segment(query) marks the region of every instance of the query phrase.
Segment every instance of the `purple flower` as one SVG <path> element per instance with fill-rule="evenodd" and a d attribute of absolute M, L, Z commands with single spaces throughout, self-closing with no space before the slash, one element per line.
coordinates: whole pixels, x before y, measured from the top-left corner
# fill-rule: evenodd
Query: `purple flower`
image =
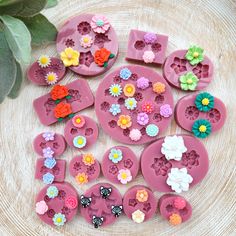
<path fill-rule="evenodd" d="M 44 166 L 50 169 L 52 169 L 56 164 L 56 160 L 53 158 L 46 158 L 44 161 Z"/>
<path fill-rule="evenodd" d="M 142 77 L 138 79 L 137 82 L 137 87 L 144 90 L 145 89 L 149 87 L 149 80 L 147 78 L 143 77 Z"/>
<path fill-rule="evenodd" d="M 46 133 L 42 133 L 44 134 L 42 135 L 46 142 L 47 141 L 53 141 L 54 139 L 55 133 L 53 132 L 44 132 Z"/>
<path fill-rule="evenodd" d="M 172 114 L 172 109 L 169 104 L 165 104 L 160 107 L 160 112 L 161 116 L 166 117 L 170 117 Z"/>
<path fill-rule="evenodd" d="M 154 33 L 149 32 L 144 35 L 144 40 L 146 44 L 151 44 L 155 43 L 157 39 L 157 35 Z"/>
<path fill-rule="evenodd" d="M 43 183 L 48 184 L 52 184 L 54 180 L 54 175 L 50 173 L 47 173 L 43 175 Z"/>
<path fill-rule="evenodd" d="M 149 118 L 147 114 L 143 112 L 142 113 L 138 113 L 137 118 L 137 123 L 141 125 L 145 125 L 149 122 Z"/>
<path fill-rule="evenodd" d="M 43 150 L 43 156 L 46 158 L 52 158 L 54 153 L 54 151 L 49 147 L 45 148 Z"/>

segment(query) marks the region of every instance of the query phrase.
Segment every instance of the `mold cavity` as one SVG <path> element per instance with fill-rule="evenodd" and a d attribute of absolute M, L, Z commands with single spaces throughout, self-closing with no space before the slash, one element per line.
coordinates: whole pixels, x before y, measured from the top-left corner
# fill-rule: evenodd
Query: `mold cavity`
<path fill-rule="evenodd" d="M 137 92 L 137 93 L 134 94 L 134 97 L 138 102 L 143 100 L 143 96 L 142 93 Z"/>
<path fill-rule="evenodd" d="M 138 77 L 139 76 L 135 73 L 132 73 L 130 77 L 131 80 L 136 81 L 137 81 Z"/>
<path fill-rule="evenodd" d="M 47 73 L 46 72 L 44 69 L 39 69 L 35 71 L 35 77 L 36 79 L 41 80 L 43 79 L 44 80 Z"/>
<path fill-rule="evenodd" d="M 140 129 L 141 134 L 144 135 L 146 134 L 146 128 L 144 127 Z"/>
<path fill-rule="evenodd" d="M 66 192 L 63 190 L 59 190 L 58 197 L 60 200 L 64 200 L 66 196 Z"/>
<path fill-rule="evenodd" d="M 72 212 L 71 211 L 68 207 L 64 206 L 63 207 L 61 210 L 61 213 L 67 215 L 68 215 Z"/>
<path fill-rule="evenodd" d="M 54 149 L 58 149 L 59 147 L 58 143 L 56 141 L 54 144 L 53 142 L 53 147 Z"/>
<path fill-rule="evenodd" d="M 188 209 L 186 207 L 184 208 L 179 210 L 180 215 L 186 215 L 188 213 Z"/>
<path fill-rule="evenodd" d="M 92 166 L 88 166 L 86 171 L 88 175 L 93 175 L 95 173 L 95 169 L 94 165 L 90 165 Z"/>
<path fill-rule="evenodd" d="M 91 31 L 91 27 L 89 23 L 85 21 L 80 23 L 79 23 L 77 27 L 78 32 L 82 35 L 85 35 L 90 33 Z"/>
<path fill-rule="evenodd" d="M 82 167 L 81 163 L 79 162 L 75 162 L 73 166 L 73 168 L 75 171 L 79 171 Z"/>
<path fill-rule="evenodd" d="M 144 41 L 140 40 L 139 40 L 135 42 L 134 47 L 138 50 L 143 50 L 145 46 L 145 45 Z"/>
<path fill-rule="evenodd" d="M 53 209 L 49 209 L 47 212 L 47 216 L 50 218 L 53 218 L 55 214 L 55 211 Z"/>
<path fill-rule="evenodd" d="M 200 157 L 198 153 L 194 150 L 192 150 L 189 152 L 183 153 L 181 161 L 183 163 L 181 164 L 189 168 L 190 169 L 195 166 L 198 166 L 199 164 L 199 157 Z"/>
<path fill-rule="evenodd" d="M 95 35 L 94 44 L 100 48 L 104 47 L 104 44 L 111 41 L 108 37 L 109 36 L 101 33 L 99 33 Z"/>
<path fill-rule="evenodd" d="M 111 128 L 115 128 L 117 126 L 117 122 L 115 120 L 111 120 L 108 124 L 110 127 Z"/>
<path fill-rule="evenodd" d="M 173 63 L 169 66 L 176 72 L 174 73 L 178 74 L 182 72 L 187 71 L 186 64 L 187 64 L 187 60 L 185 59 L 181 59 L 177 57 L 175 57 Z"/>
<path fill-rule="evenodd" d="M 164 99 L 164 96 L 161 94 L 160 94 L 155 97 L 155 101 L 158 105 L 159 104 L 163 103 Z"/>
<path fill-rule="evenodd" d="M 104 101 L 100 106 L 102 111 L 108 112 L 107 111 L 109 110 L 110 106 L 110 104 L 108 102 Z"/>
<path fill-rule="evenodd" d="M 121 105 L 123 105 L 125 102 L 125 98 L 121 97 L 118 99 L 118 104 Z"/>
<path fill-rule="evenodd" d="M 137 205 L 137 200 L 135 199 L 129 199 L 129 206 L 134 207 Z"/>
<path fill-rule="evenodd" d="M 166 176 L 169 170 L 172 166 L 172 164 L 168 161 L 167 160 L 164 155 L 159 158 L 154 158 L 154 161 L 152 165 L 151 164 L 151 168 L 156 172 L 154 173 L 158 176 L 162 175 L 160 176 Z"/>
<path fill-rule="evenodd" d="M 50 97 L 44 104 L 44 105 L 46 112 L 47 117 L 48 116 L 50 112 L 54 109 L 55 105 L 54 99 L 53 101 Z"/>
<path fill-rule="evenodd" d="M 68 91 L 70 96 L 72 97 L 66 101 L 69 103 L 71 103 L 75 101 L 81 102 L 81 96 L 78 90 L 69 89 Z"/>
<path fill-rule="evenodd" d="M 105 96 L 109 96 L 110 94 L 109 89 L 106 89 L 104 92 Z"/>
<path fill-rule="evenodd" d="M 204 65 L 201 63 L 197 64 L 193 69 L 193 73 L 200 79 L 200 78 L 204 78 L 208 77 L 209 73 L 208 74 L 209 68 L 209 66 L 208 65 Z"/>
<path fill-rule="evenodd" d="M 166 206 L 167 213 L 168 212 L 172 212 L 174 208 L 173 206 L 169 204 L 169 205 Z"/>
<path fill-rule="evenodd" d="M 47 168 L 45 166 L 41 166 L 40 171 L 40 173 L 45 174 L 47 173 Z"/>
<path fill-rule="evenodd" d="M 114 174 L 112 175 L 116 175 L 118 172 L 118 167 L 115 165 L 111 165 L 109 168 L 109 173 Z"/>
<path fill-rule="evenodd" d="M 94 58 L 91 52 L 92 51 L 87 51 L 89 52 L 80 52 L 79 63 L 82 65 L 86 65 L 84 66 L 90 67 L 90 65 L 94 62 Z"/>
<path fill-rule="evenodd" d="M 74 47 L 75 45 L 75 41 L 74 43 L 73 39 L 67 39 L 65 42 L 66 47 Z"/>
<path fill-rule="evenodd" d="M 143 210 L 147 212 L 151 210 L 151 204 L 148 202 L 144 203 L 144 205 Z"/>
<path fill-rule="evenodd" d="M 51 201 L 50 200 L 50 199 L 46 194 L 44 197 L 44 201 L 47 202 Z"/>
<path fill-rule="evenodd" d="M 130 129 L 128 128 L 123 130 L 123 135 L 125 136 L 129 136 L 130 132 Z"/>
<path fill-rule="evenodd" d="M 194 106 L 190 106 L 186 108 L 185 113 L 185 117 L 190 120 L 194 120 L 198 118 L 199 114 L 199 110 Z"/>
<path fill-rule="evenodd" d="M 73 135 L 77 133 L 79 131 L 75 128 L 71 128 L 70 133 Z"/>
<path fill-rule="evenodd" d="M 39 146 L 41 146 L 39 147 L 43 149 L 46 148 L 46 143 L 41 142 Z"/>
<path fill-rule="evenodd" d="M 114 83 L 121 83 L 121 79 L 120 76 L 116 75 L 118 76 L 114 76 L 113 79 Z"/>
<path fill-rule="evenodd" d="M 48 67 L 55 73 L 57 73 L 62 70 L 62 65 L 58 64 L 59 63 L 55 63 L 53 64 L 52 64 Z"/>
<path fill-rule="evenodd" d="M 154 45 L 153 43 L 151 47 L 153 52 L 156 53 L 160 51 L 161 51 L 161 44 L 158 43 L 154 43 Z"/>
<path fill-rule="evenodd" d="M 206 119 L 213 123 L 217 123 L 221 118 L 221 113 L 216 109 L 214 108 L 210 110 L 206 115 Z"/>
<path fill-rule="evenodd" d="M 91 128 L 86 128 L 85 133 L 86 136 L 89 136 L 93 134 L 93 129 Z"/>
<path fill-rule="evenodd" d="M 162 116 L 158 113 L 154 113 L 153 118 L 153 120 L 157 121 L 155 122 L 160 122 L 162 120 Z"/>
<path fill-rule="evenodd" d="M 131 159 L 128 159 L 124 160 L 124 167 L 128 169 L 130 169 L 133 165 L 133 161 Z"/>
<path fill-rule="evenodd" d="M 57 166 L 55 166 L 52 170 L 54 175 L 58 175 L 60 172 L 60 168 Z"/>

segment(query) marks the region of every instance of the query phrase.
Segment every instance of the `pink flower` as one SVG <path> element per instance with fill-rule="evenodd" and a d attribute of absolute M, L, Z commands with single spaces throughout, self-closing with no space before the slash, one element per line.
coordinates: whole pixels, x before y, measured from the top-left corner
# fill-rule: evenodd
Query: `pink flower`
<path fill-rule="evenodd" d="M 141 125 L 145 125 L 149 122 L 149 118 L 147 114 L 143 112 L 142 113 L 138 113 L 137 118 L 137 123 Z"/>
<path fill-rule="evenodd" d="M 48 209 L 48 207 L 45 201 L 42 200 L 42 201 L 36 203 L 36 213 L 39 213 L 37 214 L 42 215 L 46 213 Z"/>
<path fill-rule="evenodd" d="M 167 118 L 168 116 L 169 118 L 172 114 L 172 109 L 169 104 L 165 104 L 161 106 L 160 109 L 160 115 Z"/>
<path fill-rule="evenodd" d="M 186 207 L 186 203 L 185 199 L 184 199 L 181 197 L 176 197 L 174 200 L 174 204 L 175 208 L 180 209 L 180 210 Z"/>
<path fill-rule="evenodd" d="M 110 28 L 110 24 L 106 17 L 102 15 L 95 15 L 95 17 L 94 15 L 90 24 L 94 32 L 99 33 L 104 33 Z"/>
<path fill-rule="evenodd" d="M 142 77 L 138 79 L 137 82 L 137 87 L 144 90 L 145 89 L 149 87 L 149 80 L 147 78 L 143 77 Z"/>
<path fill-rule="evenodd" d="M 93 40 L 91 36 L 89 35 L 83 35 L 80 40 L 80 45 L 85 48 L 88 48 L 92 46 L 93 42 Z"/>
<path fill-rule="evenodd" d="M 72 118 L 72 123 L 75 127 L 82 128 L 85 124 L 85 120 L 83 116 L 77 115 Z"/>
<path fill-rule="evenodd" d="M 132 180 L 132 176 L 130 170 L 128 169 L 121 169 L 120 171 L 119 169 L 118 175 L 117 177 L 119 181 L 123 184 L 126 184 Z"/>
<path fill-rule="evenodd" d="M 143 55 L 143 59 L 145 63 L 152 63 L 153 62 L 155 58 L 155 54 L 151 51 L 145 51 Z"/>
<path fill-rule="evenodd" d="M 157 35 L 154 33 L 149 32 L 144 35 L 144 39 L 145 43 L 150 44 L 151 44 L 155 43 L 157 39 Z"/>
<path fill-rule="evenodd" d="M 130 132 L 129 136 L 131 140 L 136 141 L 140 140 L 142 135 L 140 131 L 141 130 L 136 129 L 132 129 Z"/>

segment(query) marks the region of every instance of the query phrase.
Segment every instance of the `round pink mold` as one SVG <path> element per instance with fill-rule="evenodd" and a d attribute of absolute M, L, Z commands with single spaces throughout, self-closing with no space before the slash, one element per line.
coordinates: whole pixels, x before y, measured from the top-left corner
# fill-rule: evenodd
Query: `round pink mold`
<path fill-rule="evenodd" d="M 27 74 L 28 79 L 35 84 L 44 86 L 48 86 L 50 85 L 46 82 L 45 77 L 49 72 L 51 72 L 55 73 L 58 77 L 57 83 L 58 82 L 63 79 L 64 76 L 66 72 L 66 69 L 63 63 L 60 59 L 54 57 L 50 57 L 51 61 L 51 62 L 49 66 L 44 68 L 40 67 L 37 61 L 32 64 L 28 69 Z"/>
<path fill-rule="evenodd" d="M 140 185 L 138 185 L 131 187 L 125 194 L 123 200 L 124 213 L 126 214 L 128 218 L 132 219 L 132 213 L 138 210 L 142 211 L 145 215 L 144 222 L 148 220 L 153 217 L 156 212 L 157 208 L 157 200 L 154 195 L 152 191 L 148 188 L 144 186 Z M 142 190 L 141 191 L 143 190 L 147 192 L 147 200 L 145 199 L 146 201 L 141 202 L 136 198 L 137 192 L 138 191 Z"/>
<path fill-rule="evenodd" d="M 99 75 L 110 69 L 116 60 L 118 53 L 118 40 L 114 29 L 111 25 L 107 32 L 103 33 L 95 33 L 92 29 L 90 25 L 91 20 L 94 15 L 92 14 L 81 14 L 83 15 L 76 16 L 68 20 L 62 27 L 59 31 L 57 38 L 57 50 L 59 54 L 63 51 L 68 47 L 70 47 L 80 52 L 79 65 L 75 67 L 76 66 L 68 67 L 73 71 L 81 75 L 86 76 L 94 76 Z M 94 61 L 94 56 L 96 51 L 101 48 L 105 48 L 116 56 L 111 59 L 109 59 L 107 67 L 97 65 Z M 93 43 L 90 48 L 85 48 L 81 46 L 80 42 L 81 36 L 88 35 L 92 37 Z"/>
<path fill-rule="evenodd" d="M 48 210 L 43 214 L 37 214 L 41 220 L 48 224 L 53 226 L 54 224 L 53 219 L 54 215 L 60 213 L 64 215 L 66 219 L 66 223 L 72 220 L 77 213 L 78 207 L 78 195 L 74 187 L 68 183 L 64 182 L 66 183 L 57 183 L 45 186 L 37 195 L 36 198 L 36 203 L 43 201 L 46 203 Z M 47 194 L 47 190 L 50 186 L 54 186 L 56 187 L 58 191 L 58 195 L 54 198 L 50 198 Z M 73 199 L 73 206 L 72 204 L 68 204 L 69 200 L 69 199 Z"/>
<path fill-rule="evenodd" d="M 171 192 L 173 191 L 170 186 L 166 183 L 168 176 L 172 168 L 186 168 L 188 174 L 192 176 L 193 180 L 189 185 L 190 188 L 202 181 L 208 172 L 209 164 L 208 154 L 203 144 L 196 138 L 192 136 L 188 135 L 176 135 L 183 137 L 185 147 L 187 148 L 187 151 L 182 154 L 182 160 L 178 161 L 171 159 L 172 160 L 167 160 L 164 154 L 161 153 L 161 148 L 164 141 L 164 137 L 159 139 L 143 150 L 141 157 L 141 170 L 144 178 L 147 183 L 154 189 L 160 192 Z"/>
<path fill-rule="evenodd" d="M 198 78 L 199 80 L 197 86 L 195 90 L 201 90 L 208 86 L 208 85 L 211 81 L 213 76 L 213 65 L 211 61 L 208 57 L 204 55 L 204 60 L 196 65 L 192 66 L 185 57 L 186 54 L 188 50 L 177 50 L 168 56 L 164 64 L 163 69 L 163 74 L 164 78 L 168 81 L 169 84 L 177 88 L 181 89 L 179 79 L 180 76 L 185 74 L 189 72 L 193 72 Z"/>
<path fill-rule="evenodd" d="M 117 218 L 122 212 L 123 208 L 122 203 L 122 197 L 118 190 L 112 185 L 107 183 L 100 183 L 93 186 L 85 192 L 85 194 L 81 196 L 81 215 L 85 218 L 88 223 L 93 224 L 95 228 L 106 226 L 111 224 L 115 222 Z M 88 204 L 87 205 L 83 205 L 84 199 L 90 199 Z"/>
<path fill-rule="evenodd" d="M 64 152 L 66 148 L 66 143 L 64 138 L 63 135 L 57 133 L 51 132 L 45 132 L 36 136 L 33 143 L 33 146 L 36 153 L 43 157 L 44 156 L 43 151 L 45 149 L 49 148 L 54 152 L 52 155 L 53 157 L 57 157 L 61 156 Z M 48 141 L 42 136 L 47 133 L 51 133 L 54 134 L 54 140 L 48 140 Z"/>
<path fill-rule="evenodd" d="M 116 184 L 121 184 L 120 180 L 118 179 L 119 171 L 124 170 L 129 170 L 132 177 L 131 181 L 133 181 L 136 177 L 138 173 L 139 167 L 139 162 L 136 156 L 132 150 L 130 148 L 122 146 L 115 146 L 106 151 L 106 152 L 103 157 L 103 159 L 101 165 L 102 171 L 104 176 L 110 181 Z M 119 150 L 122 152 L 122 160 L 117 163 L 111 162 L 113 161 L 109 159 L 109 153 L 110 155 L 112 149 Z"/>
<path fill-rule="evenodd" d="M 65 126 L 64 133 L 67 144 L 71 147 L 77 148 L 81 150 L 85 150 L 92 146 L 96 141 L 98 137 L 98 128 L 96 123 L 92 119 L 88 117 L 83 115 L 78 115 L 85 119 L 85 123 L 83 127 L 79 128 L 79 127 L 74 126 L 72 120 L 73 118 L 68 121 Z M 86 140 L 86 145 L 83 147 L 76 147 L 73 142 L 74 138 L 79 136 L 83 136 Z"/>
<path fill-rule="evenodd" d="M 106 133 L 114 139 L 122 143 L 129 144 L 144 144 L 156 140 L 158 136 L 166 130 L 171 120 L 172 114 L 167 117 L 160 116 L 160 107 L 164 105 L 169 104 L 172 111 L 174 106 L 173 101 L 172 92 L 168 84 L 161 75 L 160 75 L 153 70 L 139 65 L 128 65 L 119 68 L 106 76 L 97 89 L 95 101 L 95 110 L 101 126 Z M 133 96 L 137 102 L 136 108 L 132 110 L 128 110 L 125 105 L 125 99 L 127 99 L 123 91 L 120 96 L 116 97 L 111 96 L 109 91 L 110 85 L 117 84 L 121 86 L 123 90 L 126 84 L 134 84 L 136 92 Z M 138 113 L 143 113 L 142 106 L 148 102 L 152 103 L 153 111 L 147 114 L 149 118 L 148 123 L 142 125 L 137 122 Z M 132 118 L 132 123 L 131 127 L 124 129 L 120 128 L 117 123 L 120 115 L 128 115 Z M 151 124 L 155 125 L 159 128 L 159 132 L 154 136 L 147 135 L 146 127 Z M 159 94 L 154 92 L 152 85 L 157 82 L 161 83 L 165 85 L 165 92 Z M 137 80 L 142 77 L 149 79 L 149 84 L 147 88 L 143 89 L 137 87 Z M 139 130 L 142 135 L 140 139 L 135 141 L 130 139 L 130 133 L 132 129 Z M 127 68 L 132 73 L 129 79 L 125 80 L 120 77 L 120 70 Z M 115 116 L 109 111 L 112 104 L 119 104 L 120 106 L 121 112 Z"/>

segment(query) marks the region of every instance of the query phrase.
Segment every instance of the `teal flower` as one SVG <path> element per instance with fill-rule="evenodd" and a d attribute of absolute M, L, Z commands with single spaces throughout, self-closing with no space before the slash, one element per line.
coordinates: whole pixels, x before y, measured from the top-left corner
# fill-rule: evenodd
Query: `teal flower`
<path fill-rule="evenodd" d="M 63 226 L 66 221 L 66 219 L 65 215 L 61 213 L 58 213 L 54 215 L 53 219 L 54 225 L 59 226 Z"/>
<path fill-rule="evenodd" d="M 110 86 L 109 91 L 110 95 L 114 97 L 117 97 L 121 95 L 122 93 L 122 89 L 120 85 L 118 84 L 114 84 Z"/>
<path fill-rule="evenodd" d="M 137 100 L 136 102 L 135 98 L 129 98 L 125 100 L 125 107 L 129 110 L 134 110 L 137 106 Z"/>
<path fill-rule="evenodd" d="M 197 46 L 191 46 L 188 50 L 185 56 L 185 57 L 189 62 L 191 65 L 195 65 L 204 60 L 204 56 L 203 54 L 204 50 L 201 48 Z"/>
<path fill-rule="evenodd" d="M 85 147 L 85 146 L 87 142 L 85 137 L 83 136 L 77 136 L 75 137 L 74 137 L 73 141 L 73 145 L 78 148 L 82 148 Z"/>
<path fill-rule="evenodd" d="M 109 156 L 109 160 L 110 160 L 114 163 L 116 164 L 121 161 L 123 157 L 122 152 L 120 149 L 116 149 L 114 148 L 110 150 Z"/>
<path fill-rule="evenodd" d="M 208 120 L 200 119 L 195 121 L 192 127 L 192 131 L 195 136 L 199 138 L 206 138 L 211 132 L 212 128 L 211 124 Z"/>
<path fill-rule="evenodd" d="M 109 110 L 110 113 L 114 116 L 115 116 L 120 113 L 121 113 L 120 105 L 118 104 L 112 104 Z"/>
<path fill-rule="evenodd" d="M 122 78 L 124 80 L 128 80 L 132 74 L 132 72 L 127 68 L 123 68 L 122 70 L 121 68 L 120 74 L 120 78 Z"/>
<path fill-rule="evenodd" d="M 190 90 L 192 91 L 196 89 L 197 85 L 199 80 L 196 75 L 191 72 L 189 72 L 179 77 L 180 85 L 182 90 Z"/>
<path fill-rule="evenodd" d="M 57 197 L 59 192 L 56 186 L 51 186 L 47 188 L 47 193 L 46 194 L 49 198 L 53 199 L 53 198 Z"/>
<path fill-rule="evenodd" d="M 158 132 L 159 134 L 159 130 L 158 126 L 157 126 L 154 124 L 149 124 L 146 128 L 146 132 L 148 136 L 153 137 L 157 136 Z"/>
<path fill-rule="evenodd" d="M 214 97 L 210 94 L 206 92 L 202 92 L 204 93 L 201 93 L 197 95 L 195 100 L 195 104 L 198 110 L 202 111 L 203 112 L 207 112 L 213 108 L 214 106 Z"/>

